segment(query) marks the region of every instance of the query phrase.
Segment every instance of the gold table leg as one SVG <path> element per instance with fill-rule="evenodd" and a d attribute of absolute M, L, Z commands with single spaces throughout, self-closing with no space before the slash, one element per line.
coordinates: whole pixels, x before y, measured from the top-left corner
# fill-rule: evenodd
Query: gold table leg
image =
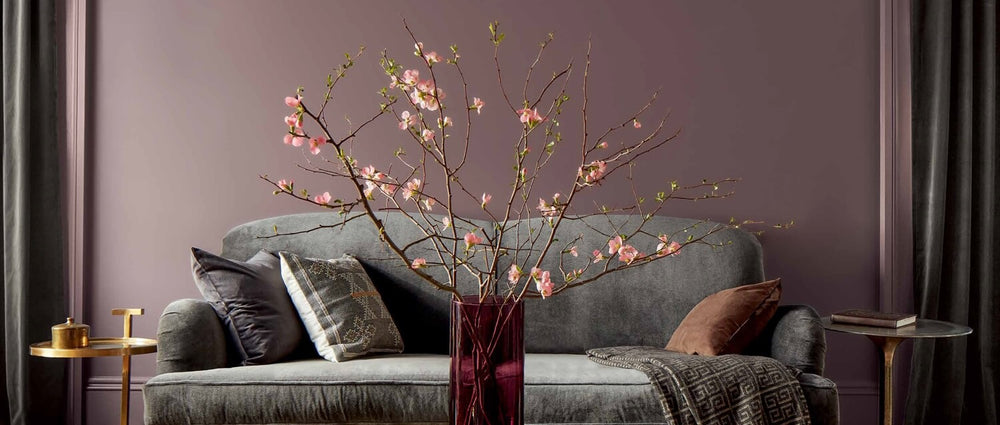
<path fill-rule="evenodd" d="M 891 425 L 893 413 L 893 399 L 892 394 L 893 390 L 892 375 L 894 354 L 899 344 L 905 339 L 901 338 L 868 336 L 883 352 L 883 367 L 882 398 L 882 421 L 883 425 Z"/>
<path fill-rule="evenodd" d="M 120 425 L 128 425 L 129 419 L 130 378 L 130 370 L 131 356 L 126 349 L 122 357 L 122 378 L 121 401 L 121 414 Z M 123 315 L 123 333 L 126 340 L 131 337 L 132 315 L 144 315 L 144 309 L 130 309 L 121 308 L 112 310 L 113 315 Z"/>

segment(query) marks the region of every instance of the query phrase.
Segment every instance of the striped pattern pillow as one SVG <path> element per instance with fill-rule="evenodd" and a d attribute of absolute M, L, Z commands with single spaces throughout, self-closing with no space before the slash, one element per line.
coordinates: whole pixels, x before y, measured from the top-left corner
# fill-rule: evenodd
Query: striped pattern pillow
<path fill-rule="evenodd" d="M 403 349 L 402 339 L 378 292 L 359 261 L 350 256 L 329 260 L 305 258 L 286 252 L 280 252 L 281 274 L 289 294 L 319 354 L 330 361 L 341 362 L 373 353 L 401 353 Z"/>

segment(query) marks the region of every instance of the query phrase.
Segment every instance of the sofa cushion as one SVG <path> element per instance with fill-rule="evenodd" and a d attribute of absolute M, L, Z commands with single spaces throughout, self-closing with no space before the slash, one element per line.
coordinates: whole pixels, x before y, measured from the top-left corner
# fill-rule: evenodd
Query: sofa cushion
<path fill-rule="evenodd" d="M 245 365 L 267 364 L 278 361 L 293 352 L 299 344 L 303 334 L 302 325 L 282 282 L 278 258 L 269 252 L 261 251 L 245 262 L 226 259 L 197 248 L 192 248 L 191 262 L 195 283 L 205 300 L 209 302 L 224 325 L 240 357 L 239 361 Z"/>
<path fill-rule="evenodd" d="M 708 355 L 739 354 L 764 329 L 776 310 L 781 294 L 780 278 L 762 283 L 737 287 L 712 294 L 699 303 L 688 313 L 667 344 L 665 349 L 690 354 Z"/>
<path fill-rule="evenodd" d="M 332 423 L 382 422 L 387 423 L 448 422 L 448 388 L 449 356 L 427 354 L 398 354 L 362 358 L 343 363 L 309 360 L 273 364 L 164 374 L 151 378 L 144 387 L 145 415 L 147 425 L 186 423 L 201 424 Z M 644 374 L 638 371 L 604 366 L 592 362 L 584 355 L 560 354 L 527 354 L 525 361 L 525 421 L 532 423 L 663 423 L 663 414 L 655 391 Z"/>
<path fill-rule="evenodd" d="M 290 296 L 319 354 L 328 360 L 340 362 L 375 353 L 401 353 L 403 349 L 402 339 L 379 293 L 358 260 L 346 255 L 339 259 L 326 260 L 306 258 L 287 252 L 281 252 L 281 274 Z"/>

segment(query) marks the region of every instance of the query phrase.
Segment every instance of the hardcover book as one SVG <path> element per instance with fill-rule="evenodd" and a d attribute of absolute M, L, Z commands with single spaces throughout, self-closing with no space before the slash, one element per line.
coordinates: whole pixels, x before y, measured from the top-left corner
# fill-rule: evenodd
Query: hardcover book
<path fill-rule="evenodd" d="M 891 328 L 898 328 L 916 323 L 917 314 L 895 313 L 887 313 L 875 311 L 854 309 L 837 312 L 831 316 L 832 322 L 850 324 L 880 327 Z"/>

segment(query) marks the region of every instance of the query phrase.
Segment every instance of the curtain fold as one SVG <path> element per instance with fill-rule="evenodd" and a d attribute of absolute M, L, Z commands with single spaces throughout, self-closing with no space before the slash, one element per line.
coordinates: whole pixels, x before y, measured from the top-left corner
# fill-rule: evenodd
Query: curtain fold
<path fill-rule="evenodd" d="M 0 405 L 0 422 L 14 424 L 61 424 L 66 422 L 66 403 L 67 381 L 65 360 L 29 357 L 28 344 L 50 339 L 49 327 L 64 320 L 67 309 L 64 264 L 60 147 L 57 133 L 58 119 L 57 87 L 59 80 L 54 0 L 3 0 L 3 63 L 4 135 L 2 155 L 2 190 L 4 287 L 0 315 L 4 335 L 0 342 L 3 359 L 0 369 L 5 379 L 4 394 L 5 402 Z"/>
<path fill-rule="evenodd" d="M 919 316 L 969 325 L 975 332 L 967 337 L 922 341 L 915 343 L 906 413 L 907 425 L 940 424 L 998 424 L 998 342 L 1000 335 L 1000 236 L 998 154 L 997 137 L 996 0 L 912 0 L 912 106 L 914 253 L 914 302 Z"/>

